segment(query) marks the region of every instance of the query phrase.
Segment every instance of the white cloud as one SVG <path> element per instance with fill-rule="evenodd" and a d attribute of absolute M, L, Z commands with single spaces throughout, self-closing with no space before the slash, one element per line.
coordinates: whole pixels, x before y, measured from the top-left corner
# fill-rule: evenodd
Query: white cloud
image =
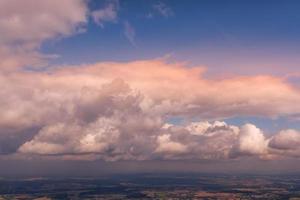
<path fill-rule="evenodd" d="M 238 149 L 239 153 L 243 154 L 252 155 L 262 155 L 267 153 L 267 145 L 268 147 L 267 141 L 264 135 L 261 130 L 254 125 L 250 124 L 246 124 L 241 128 L 239 138 L 238 145 Z"/>

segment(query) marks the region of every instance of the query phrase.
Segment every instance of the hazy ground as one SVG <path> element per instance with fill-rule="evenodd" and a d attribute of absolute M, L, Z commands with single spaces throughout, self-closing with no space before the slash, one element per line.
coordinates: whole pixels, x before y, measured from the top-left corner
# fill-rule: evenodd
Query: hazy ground
<path fill-rule="evenodd" d="M 105 177 L 93 178 L 34 178 L 0 179 L 0 199 L 94 199 L 273 199 L 300 199 L 300 175 L 272 175 L 267 176 L 259 175 L 223 175 L 201 174 L 133 174 L 129 175 L 114 175 Z"/>

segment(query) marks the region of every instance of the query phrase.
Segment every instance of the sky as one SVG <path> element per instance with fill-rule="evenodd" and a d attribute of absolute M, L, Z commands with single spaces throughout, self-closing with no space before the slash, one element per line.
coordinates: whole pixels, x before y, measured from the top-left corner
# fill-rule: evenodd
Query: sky
<path fill-rule="evenodd" d="M 266 173 L 299 172 L 300 140 L 300 76 L 299 63 L 300 3 L 295 0 L 281 1 L 191 0 L 185 1 L 167 0 L 25 0 L 1 0 L 0 5 L 0 149 L 1 175 L 10 174 L 44 175 L 51 174 L 65 174 L 68 170 L 74 174 L 91 175 L 113 172 L 172 171 L 196 172 L 262 172 Z"/>

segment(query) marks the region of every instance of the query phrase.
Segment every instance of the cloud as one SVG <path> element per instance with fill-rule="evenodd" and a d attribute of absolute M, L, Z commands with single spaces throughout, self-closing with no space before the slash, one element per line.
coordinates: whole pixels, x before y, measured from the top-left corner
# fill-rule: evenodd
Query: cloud
<path fill-rule="evenodd" d="M 273 137 L 272 138 L 270 141 L 270 147 L 277 149 L 287 150 L 290 149 L 295 149 L 299 148 L 300 144 L 300 134 L 298 131 L 290 129 L 282 131 Z"/>
<path fill-rule="evenodd" d="M 115 80 L 110 83 L 104 84 L 101 87 L 96 89 L 87 87 L 82 88 L 78 94 L 68 99 L 60 99 L 65 103 L 69 104 L 69 108 L 63 108 L 58 96 L 54 94 L 59 100 L 51 105 L 51 109 L 57 110 L 61 110 L 59 115 L 45 111 L 47 115 L 45 121 L 31 122 L 44 124 L 32 139 L 26 142 L 19 148 L 19 152 L 26 153 L 44 155 L 70 155 L 97 154 L 104 160 L 133 159 L 143 160 L 150 157 L 149 154 L 154 147 L 154 142 L 153 138 L 162 123 L 160 116 L 154 116 L 142 111 L 139 105 L 143 98 L 137 93 L 129 89 L 127 84 L 120 80 Z M 42 120 L 43 117 L 39 114 Z"/>
<path fill-rule="evenodd" d="M 135 37 L 136 35 L 135 30 L 131 24 L 127 21 L 124 21 L 124 34 L 125 36 L 128 40 L 133 46 L 136 46 L 135 41 Z"/>
<path fill-rule="evenodd" d="M 167 18 L 173 16 L 174 14 L 173 10 L 168 6 L 165 3 L 161 2 L 156 3 L 158 4 L 153 5 L 153 10 L 155 11 L 162 16 Z"/>
<path fill-rule="evenodd" d="M 116 159 L 120 157 L 124 159 L 137 158 L 138 152 L 144 152 L 151 139 L 147 136 L 153 135 L 152 130 L 158 130 L 161 125 L 161 121 L 160 116 L 153 116 L 142 111 L 140 105 L 142 100 L 141 96 L 130 90 L 129 86 L 120 80 L 115 80 L 110 83 L 105 83 L 93 85 L 86 79 L 88 85 L 82 84 L 86 81 L 80 81 L 80 86 L 66 84 L 65 80 L 70 75 L 56 74 L 50 75 L 35 73 L 31 74 L 23 73 L 16 76 L 2 76 L 1 80 L 8 83 L 1 94 L 2 97 L 7 96 L 7 98 L 1 98 L 2 102 L 3 115 L 1 115 L 1 128 L 11 130 L 10 135 L 3 135 L 3 141 L 16 135 L 16 138 L 20 138 L 21 132 L 32 127 L 40 127 L 40 130 L 36 130 L 33 138 L 26 142 L 29 138 L 24 138 L 23 145 L 19 148 L 19 152 L 39 154 L 67 154 L 100 153 L 104 154 L 105 159 L 111 158 Z M 141 153 L 142 157 L 147 156 L 147 153 Z M 4 148 L 3 152 L 8 152 Z"/>
<path fill-rule="evenodd" d="M 120 4 L 118 0 L 109 0 L 111 1 L 107 1 L 107 3 L 104 8 L 97 10 L 91 12 L 91 15 L 95 23 L 103 28 L 105 23 L 110 22 L 116 23 L 118 20 L 118 13 L 120 8 Z M 135 41 L 135 37 L 136 35 L 134 27 L 130 24 L 128 20 L 125 20 L 123 23 L 123 31 L 124 35 L 129 42 L 134 46 L 136 46 Z"/>
<path fill-rule="evenodd" d="M 118 78 L 122 79 L 134 89 L 142 92 L 148 100 L 144 105 L 146 107 L 153 106 L 152 112 L 168 113 L 170 115 L 193 116 L 197 116 L 208 119 L 223 118 L 238 116 L 258 116 L 273 117 L 293 115 L 299 113 L 300 109 L 297 103 L 300 98 L 299 90 L 293 87 L 279 78 L 268 76 L 241 76 L 218 80 L 202 78 L 204 69 L 203 67 L 189 67 L 179 63 L 169 64 L 161 60 L 146 60 L 126 63 L 100 63 L 79 68 L 71 67 L 75 70 L 62 70 L 70 76 L 77 76 L 78 78 L 92 80 L 100 83 Z M 99 79 L 95 79 L 96 75 Z"/>
<path fill-rule="evenodd" d="M 40 66 L 45 66 L 47 62 L 45 61 L 49 58 L 51 58 L 55 56 L 56 55 L 45 55 L 33 49 L 28 50 L 21 47 L 12 47 L 5 45 L 0 45 L 0 66 L 1 70 L 14 70 L 15 68 L 27 66 L 35 67 Z"/>
<path fill-rule="evenodd" d="M 213 123 L 203 122 L 195 122 L 184 125 L 170 125 L 167 127 L 159 121 L 148 121 L 143 117 L 147 116 L 139 116 L 139 121 L 134 117 L 136 122 L 132 121 L 132 116 L 127 116 L 121 119 L 117 115 L 112 117 L 100 117 L 96 121 L 83 125 L 77 123 L 65 124 L 60 123 L 45 127 L 39 131 L 37 135 L 31 140 L 23 144 L 19 149 L 20 153 L 28 154 L 49 155 L 67 158 L 86 159 L 88 155 L 92 159 L 102 159 L 107 161 L 124 160 L 151 160 L 155 159 L 174 160 L 222 160 L 250 156 L 254 156 L 258 158 L 274 158 L 282 156 L 299 156 L 299 151 L 295 154 L 290 154 L 279 151 L 275 153 L 268 144 L 269 139 L 265 138 L 262 132 L 253 124 L 247 124 L 239 128 L 225 123 L 217 121 Z M 191 127 L 196 128 L 205 124 L 206 130 L 191 131 Z"/>
<path fill-rule="evenodd" d="M 189 123 L 184 126 L 181 134 L 180 135 L 177 135 L 178 141 L 183 141 L 187 143 L 188 149 L 192 153 L 186 154 L 186 159 L 195 159 L 193 160 L 202 159 L 207 159 L 212 160 L 229 158 L 234 145 L 238 138 L 239 134 L 239 127 L 228 125 L 224 122 L 216 121 L 212 123 L 206 121 L 201 122 L 195 122 Z M 177 129 L 181 127 L 177 125 Z M 174 130 L 172 127 L 171 129 L 173 132 Z M 178 133 L 180 129 L 176 131 Z"/>
<path fill-rule="evenodd" d="M 212 120 L 236 116 L 258 116 L 273 117 L 299 114 L 300 110 L 297 103 L 300 99 L 299 91 L 280 79 L 268 76 L 238 77 L 217 80 L 203 78 L 204 69 L 200 67 L 188 67 L 181 63 L 168 63 L 163 60 L 146 60 L 125 63 L 107 62 L 84 66 L 73 66 L 54 69 L 42 72 L 10 71 L 0 71 L 0 83 L 2 87 L 0 94 L 0 153 L 11 154 L 16 152 L 27 155 L 34 154 L 42 156 L 52 155 L 62 158 L 68 158 L 85 159 L 87 155 L 94 159 L 115 160 L 187 159 L 237 159 L 244 156 L 252 156 L 260 158 L 272 157 L 299 156 L 298 145 L 298 132 L 285 130 L 273 136 L 267 136 L 258 128 L 254 125 L 249 124 L 239 127 L 227 124 L 220 121 L 212 122 L 189 122 L 193 118 L 199 118 Z M 184 117 L 185 124 L 166 124 L 168 117 Z"/>
<path fill-rule="evenodd" d="M 151 12 L 148 13 L 144 16 L 148 19 L 152 19 L 153 17 L 153 13 Z"/>
<path fill-rule="evenodd" d="M 171 141 L 170 136 L 172 135 L 168 134 L 164 134 L 157 137 L 157 140 L 158 146 L 155 150 L 155 152 L 162 153 L 167 153 L 165 154 L 171 153 L 169 154 L 178 153 L 183 153 L 187 151 L 187 147 L 185 145 L 178 142 Z"/>
<path fill-rule="evenodd" d="M 216 122 L 212 124 L 207 122 L 195 122 L 186 126 L 172 125 L 166 128 L 160 119 L 156 120 L 152 120 L 143 114 L 139 114 L 139 120 L 134 116 L 127 116 L 121 120 L 119 116 L 101 117 L 94 121 L 83 126 L 78 124 L 64 124 L 60 123 L 43 128 L 39 132 L 32 140 L 25 143 L 19 148 L 19 152 L 43 155 L 76 155 L 80 158 L 81 155 L 94 154 L 95 158 L 107 160 L 138 160 L 163 159 L 228 159 L 234 147 L 235 142 L 239 141 L 239 128 L 234 126 L 230 126 L 223 122 Z M 191 126 L 201 125 L 203 123 L 208 123 L 209 126 L 207 130 L 195 133 L 188 131 Z M 257 152 L 254 156 L 261 153 Z"/>
<path fill-rule="evenodd" d="M 110 0 L 104 8 L 97 10 L 91 12 L 91 15 L 96 24 L 104 28 L 104 23 L 109 22 L 117 22 L 118 18 L 119 2 L 118 0 Z"/>
<path fill-rule="evenodd" d="M 254 155 L 262 155 L 266 154 L 268 144 L 266 139 L 262 131 L 254 125 L 250 124 L 246 124 L 241 128 L 239 138 L 237 150 L 239 154 Z"/>
<path fill-rule="evenodd" d="M 26 65 L 32 65 L 41 64 L 47 56 L 37 52 L 42 42 L 49 39 L 68 36 L 82 31 L 83 26 L 87 21 L 87 15 L 88 9 L 85 1 L 81 0 L 50 0 L 40 1 L 30 0 L 26 1 L 8 0 L 4 0 L 0 2 L 0 61 L 0 67 L 3 68 L 9 69 Z"/>
<path fill-rule="evenodd" d="M 239 116 L 254 116 L 275 117 L 299 114 L 300 108 L 297 103 L 300 99 L 299 89 L 293 87 L 279 78 L 267 76 L 237 77 L 220 80 L 206 79 L 202 77 L 203 67 L 188 67 L 180 63 L 169 64 L 161 60 L 148 60 L 125 63 L 99 63 L 87 66 L 76 66 L 61 68 L 47 72 L 0 72 L 0 82 L 2 86 L 0 105 L 2 112 L 0 119 L 0 126 L 27 127 L 36 124 L 42 124 L 64 116 L 71 112 L 76 108 L 76 114 L 92 121 L 97 114 L 102 111 L 102 107 L 97 106 L 96 101 L 100 96 L 99 90 L 107 84 L 115 80 L 122 80 L 134 91 L 138 91 L 143 97 L 139 108 L 154 115 L 162 116 L 198 117 L 211 120 Z M 124 87 L 115 86 L 116 90 Z"/>
<path fill-rule="evenodd" d="M 286 129 L 288 130 L 283 130 L 271 137 L 269 142 L 270 152 L 273 154 L 277 155 L 282 158 L 284 158 L 288 156 L 298 158 L 296 157 L 300 157 L 300 135 L 299 131 L 291 129 Z"/>

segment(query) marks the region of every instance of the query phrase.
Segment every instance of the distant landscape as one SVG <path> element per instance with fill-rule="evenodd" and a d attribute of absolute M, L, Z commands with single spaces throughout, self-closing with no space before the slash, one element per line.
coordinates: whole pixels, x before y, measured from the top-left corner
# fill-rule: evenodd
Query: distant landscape
<path fill-rule="evenodd" d="M 43 178 L 1 179 L 0 184 L 0 199 L 17 199 L 21 200 L 37 199 L 41 200 L 56 199 L 108 199 L 112 200 L 123 199 L 219 199 L 268 199 L 272 200 L 281 199 L 286 199 L 295 200 L 300 199 L 300 175 L 279 175 L 275 176 L 251 175 L 223 175 L 201 174 L 133 174 L 129 175 L 115 175 L 96 178 Z"/>

